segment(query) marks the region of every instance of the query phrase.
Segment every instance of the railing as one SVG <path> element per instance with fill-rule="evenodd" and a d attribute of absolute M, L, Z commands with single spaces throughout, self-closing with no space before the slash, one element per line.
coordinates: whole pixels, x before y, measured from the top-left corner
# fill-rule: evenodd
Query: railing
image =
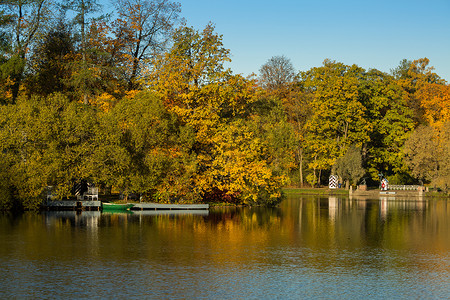
<path fill-rule="evenodd" d="M 88 190 L 81 195 L 78 194 L 77 196 L 77 200 L 80 201 L 82 200 L 87 201 L 98 201 L 98 187 L 90 186 L 88 186 L 87 189 Z"/>
<path fill-rule="evenodd" d="M 419 190 L 420 185 L 389 185 L 389 190 Z"/>
<path fill-rule="evenodd" d="M 88 187 L 88 188 L 87 194 L 89 195 L 93 195 L 98 196 L 98 187 Z"/>

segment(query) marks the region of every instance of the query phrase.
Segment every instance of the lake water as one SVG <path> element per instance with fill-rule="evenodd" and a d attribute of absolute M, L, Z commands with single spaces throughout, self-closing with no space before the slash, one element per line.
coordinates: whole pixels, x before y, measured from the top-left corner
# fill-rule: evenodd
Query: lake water
<path fill-rule="evenodd" d="M 358 201 L 335 197 L 320 198 L 315 197 L 291 196 L 276 208 L 214 208 L 209 211 L 114 214 L 95 212 L 60 212 L 26 213 L 18 216 L 0 215 L 0 298 L 125 298 L 182 299 L 198 298 L 211 299 L 292 299 L 323 298 L 330 299 L 375 298 L 398 299 L 441 299 L 450 297 L 450 204 L 445 200 L 432 200 L 423 202 L 374 200 Z"/>

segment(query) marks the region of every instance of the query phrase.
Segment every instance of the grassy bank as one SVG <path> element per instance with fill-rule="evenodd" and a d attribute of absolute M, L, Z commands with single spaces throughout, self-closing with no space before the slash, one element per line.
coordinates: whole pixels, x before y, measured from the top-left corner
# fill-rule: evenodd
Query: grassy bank
<path fill-rule="evenodd" d="M 349 196 L 349 190 L 343 189 L 316 188 L 284 188 L 283 191 L 286 195 L 325 195 L 323 196 L 332 195 L 336 195 Z M 441 192 L 435 191 L 431 191 L 424 194 L 425 197 L 429 198 L 433 198 L 440 199 L 445 198 L 450 200 L 450 194 L 445 192 L 439 191 Z M 372 190 L 374 189 L 369 189 Z"/>
<path fill-rule="evenodd" d="M 345 189 L 339 189 L 319 188 L 284 188 L 283 191 L 286 195 L 338 195 L 348 195 L 349 191 Z"/>

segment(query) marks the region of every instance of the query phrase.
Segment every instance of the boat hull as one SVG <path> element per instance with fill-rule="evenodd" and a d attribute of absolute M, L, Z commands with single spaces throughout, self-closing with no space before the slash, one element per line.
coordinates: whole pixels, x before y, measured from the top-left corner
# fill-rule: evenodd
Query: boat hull
<path fill-rule="evenodd" d="M 122 204 L 106 203 L 102 203 L 102 209 L 108 211 L 120 211 L 129 210 L 132 206 L 133 208 L 133 204 Z"/>

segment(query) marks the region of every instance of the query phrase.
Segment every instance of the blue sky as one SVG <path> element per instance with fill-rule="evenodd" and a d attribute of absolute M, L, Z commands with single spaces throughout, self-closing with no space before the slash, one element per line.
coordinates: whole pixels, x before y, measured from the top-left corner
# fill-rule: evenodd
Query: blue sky
<path fill-rule="evenodd" d="M 262 1 L 250 0 L 179 0 L 182 6 L 182 15 L 189 25 L 201 30 L 211 21 L 216 27 L 216 32 L 223 35 L 224 46 L 231 50 L 232 61 L 229 65 L 233 72 L 248 75 L 253 72 L 258 74 L 261 66 L 272 56 L 283 55 L 290 59 L 297 71 L 305 71 L 313 67 L 321 66 L 323 61 L 327 58 L 348 64 L 356 64 L 366 69 L 373 68 L 388 72 L 404 58 L 412 60 L 425 57 L 430 58 L 430 65 L 435 67 L 435 72 L 449 82 L 450 78 L 450 0 L 426 0 L 422 1 L 412 0 L 367 0 L 349 1 L 319 0 L 315 1 L 293 0 Z"/>

